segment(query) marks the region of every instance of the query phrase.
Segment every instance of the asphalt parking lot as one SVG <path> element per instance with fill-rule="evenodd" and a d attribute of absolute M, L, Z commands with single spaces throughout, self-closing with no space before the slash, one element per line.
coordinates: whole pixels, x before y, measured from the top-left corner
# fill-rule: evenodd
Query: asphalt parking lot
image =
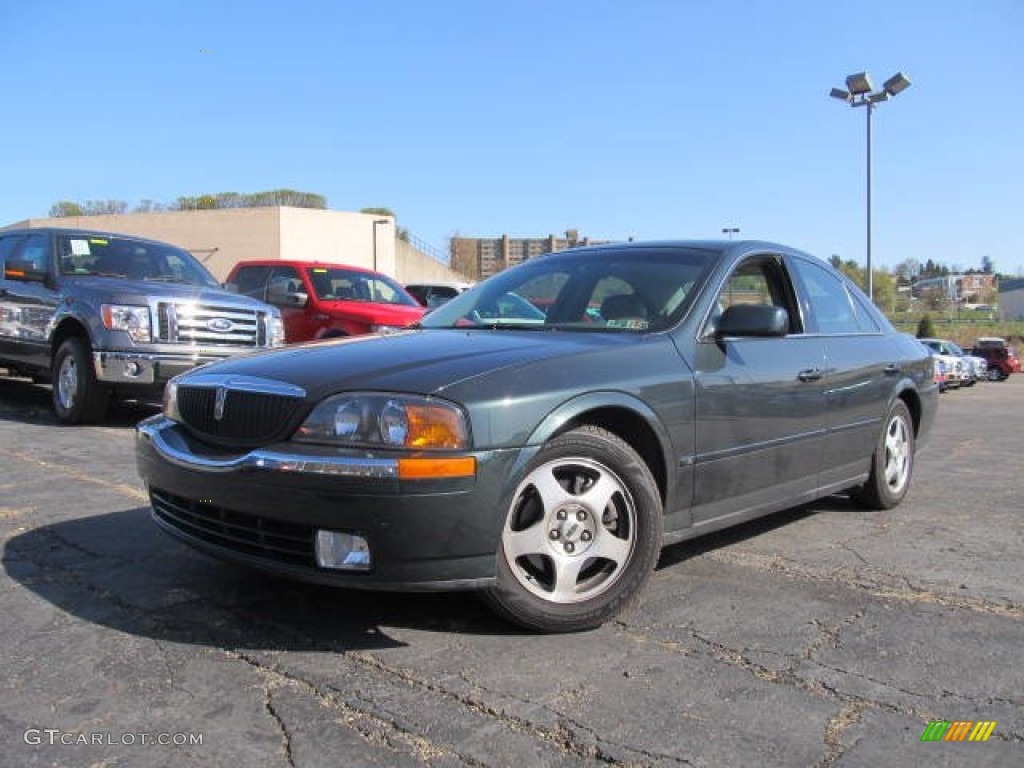
<path fill-rule="evenodd" d="M 1024 765 L 1024 374 L 1008 380 L 943 394 L 935 430 L 919 461 L 907 502 L 890 512 L 863 512 L 838 496 L 697 542 L 667 549 L 639 606 L 602 630 L 571 636 L 530 636 L 498 621 L 470 595 L 400 595 L 346 592 L 279 581 L 212 561 L 165 536 L 152 524 L 134 465 L 132 425 L 152 410 L 123 405 L 103 427 L 60 428 L 49 411 L 49 390 L 0 377 L 0 541 L 3 567 L 0 576 L 0 765 L 47 766 L 735 766 Z M 997 723 L 985 743 L 921 742 L 931 720 Z"/>

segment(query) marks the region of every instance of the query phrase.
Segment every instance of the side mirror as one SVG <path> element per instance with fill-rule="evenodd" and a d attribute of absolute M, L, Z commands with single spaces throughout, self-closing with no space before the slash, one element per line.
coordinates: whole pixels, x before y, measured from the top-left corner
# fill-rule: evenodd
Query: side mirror
<path fill-rule="evenodd" d="M 784 337 L 789 331 L 789 319 L 787 311 L 783 308 L 769 305 L 737 304 L 726 309 L 719 319 L 715 331 L 716 337 Z"/>
<path fill-rule="evenodd" d="M 288 291 L 286 282 L 273 282 L 268 286 L 267 293 L 267 301 L 276 306 L 301 308 L 306 306 L 308 302 L 308 294 L 302 291 Z"/>
<path fill-rule="evenodd" d="M 12 260 L 7 263 L 4 270 L 4 278 L 26 282 L 34 282 L 43 283 L 47 281 L 48 277 L 48 273 L 44 270 L 39 270 L 34 262 L 17 260 Z"/>

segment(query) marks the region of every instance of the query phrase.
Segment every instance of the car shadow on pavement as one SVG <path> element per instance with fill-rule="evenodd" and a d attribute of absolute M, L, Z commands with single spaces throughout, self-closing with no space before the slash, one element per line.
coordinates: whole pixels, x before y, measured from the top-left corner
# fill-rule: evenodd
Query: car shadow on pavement
<path fill-rule="evenodd" d="M 871 512 L 859 506 L 846 495 L 832 495 L 800 506 L 784 510 L 695 539 L 665 547 L 656 566 L 658 570 L 669 567 L 712 551 L 745 541 L 827 511 L 851 514 Z"/>
<path fill-rule="evenodd" d="M 520 631 L 494 617 L 473 595 L 465 593 L 392 593 L 335 588 L 301 583 L 226 564 L 207 557 L 163 534 L 150 519 L 149 509 L 144 507 L 47 524 L 10 537 L 3 548 L 2 566 L 11 579 L 64 612 L 88 622 L 138 636 L 221 649 L 326 651 L 333 652 L 381 649 L 406 645 L 388 635 L 387 626 L 426 632 L 515 635 Z"/>
<path fill-rule="evenodd" d="M 51 387 L 47 385 L 37 385 L 26 379 L 18 379 L 0 376 L 0 419 L 18 423 L 59 426 L 53 411 Z M 158 412 L 160 407 L 158 403 L 119 400 L 112 402 L 101 426 L 131 428 L 143 419 Z"/>

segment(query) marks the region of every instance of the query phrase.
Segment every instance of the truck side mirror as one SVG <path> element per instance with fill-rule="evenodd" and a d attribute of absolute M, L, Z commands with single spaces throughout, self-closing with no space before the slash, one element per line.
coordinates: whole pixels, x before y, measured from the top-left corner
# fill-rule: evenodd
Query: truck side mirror
<path fill-rule="evenodd" d="M 303 308 L 308 304 L 308 294 L 300 290 L 290 290 L 289 281 L 273 281 L 268 287 L 267 292 L 267 301 L 275 306 Z"/>
<path fill-rule="evenodd" d="M 43 283 L 47 281 L 48 273 L 44 270 L 39 270 L 33 261 L 12 260 L 7 263 L 4 270 L 4 277 L 7 279 L 29 282 L 36 282 Z"/>

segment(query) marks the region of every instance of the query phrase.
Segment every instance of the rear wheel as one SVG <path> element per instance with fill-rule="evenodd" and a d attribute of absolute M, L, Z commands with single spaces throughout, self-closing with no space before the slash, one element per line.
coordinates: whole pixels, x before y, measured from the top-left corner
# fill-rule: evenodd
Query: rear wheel
<path fill-rule="evenodd" d="M 999 368 L 995 366 L 990 366 L 987 373 L 988 380 L 994 382 L 999 381 L 1003 378 L 1001 372 Z"/>
<path fill-rule="evenodd" d="M 619 613 L 638 595 L 655 565 L 661 547 L 662 507 L 656 484 L 646 464 L 628 444 L 605 429 L 591 426 L 575 429 L 553 439 L 540 450 L 516 491 L 502 531 L 495 586 L 485 596 L 500 614 L 529 629 L 547 632 L 571 632 L 597 627 Z"/>
<path fill-rule="evenodd" d="M 908 408 L 902 400 L 897 400 L 890 409 L 873 455 L 870 475 L 866 483 L 853 491 L 851 495 L 857 502 L 867 507 L 877 509 L 887 509 L 897 506 L 904 498 L 909 488 L 913 468 L 915 449 L 915 439 L 912 419 Z"/>
<path fill-rule="evenodd" d="M 59 421 L 65 424 L 72 425 L 98 421 L 105 415 L 109 401 L 109 393 L 96 379 L 92 364 L 92 357 L 87 343 L 81 337 L 70 337 L 61 344 L 54 359 L 52 381 L 54 410 Z"/>

